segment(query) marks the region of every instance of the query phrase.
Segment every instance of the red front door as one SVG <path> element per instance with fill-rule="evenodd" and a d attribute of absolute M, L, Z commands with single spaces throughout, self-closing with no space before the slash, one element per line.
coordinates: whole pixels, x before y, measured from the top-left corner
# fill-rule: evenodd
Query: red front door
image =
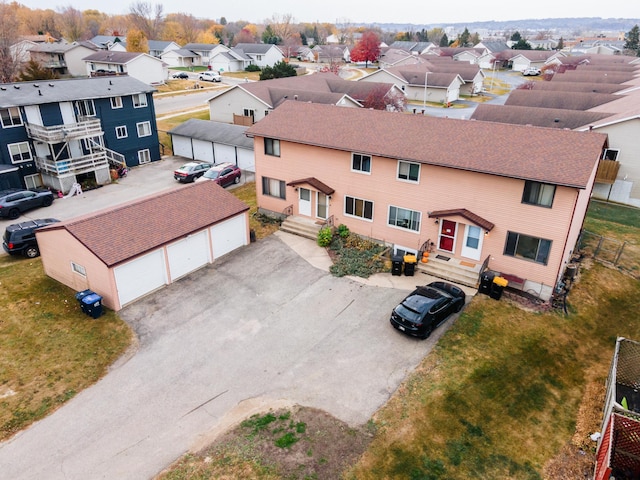
<path fill-rule="evenodd" d="M 454 252 L 456 229 L 457 223 L 452 221 L 446 220 L 441 220 L 441 227 L 439 241 L 439 249 L 449 252 Z"/>

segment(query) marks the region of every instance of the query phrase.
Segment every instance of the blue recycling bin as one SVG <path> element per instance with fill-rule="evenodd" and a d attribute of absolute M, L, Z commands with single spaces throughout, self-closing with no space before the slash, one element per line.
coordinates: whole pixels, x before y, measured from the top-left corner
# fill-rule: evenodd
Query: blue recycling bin
<path fill-rule="evenodd" d="M 78 299 L 82 310 L 86 315 L 90 316 L 95 319 L 99 318 L 103 314 L 102 297 L 96 293 L 90 290 L 86 290 L 75 295 Z"/>

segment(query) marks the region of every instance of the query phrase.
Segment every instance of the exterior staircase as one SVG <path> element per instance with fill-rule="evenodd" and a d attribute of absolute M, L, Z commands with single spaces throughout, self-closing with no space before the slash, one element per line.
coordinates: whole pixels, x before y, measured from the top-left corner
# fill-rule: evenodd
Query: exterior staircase
<path fill-rule="evenodd" d="M 417 266 L 417 271 L 422 271 L 430 275 L 458 284 L 468 286 L 474 288 L 478 288 L 480 271 L 482 264 L 477 261 L 474 266 L 464 264 L 459 259 L 451 258 L 448 260 L 438 259 L 436 254 L 432 252 L 427 263 L 423 263 L 419 260 Z"/>
<path fill-rule="evenodd" d="M 316 241 L 322 225 L 308 218 L 288 215 L 282 223 L 280 229 L 283 231 L 290 233 Z"/>

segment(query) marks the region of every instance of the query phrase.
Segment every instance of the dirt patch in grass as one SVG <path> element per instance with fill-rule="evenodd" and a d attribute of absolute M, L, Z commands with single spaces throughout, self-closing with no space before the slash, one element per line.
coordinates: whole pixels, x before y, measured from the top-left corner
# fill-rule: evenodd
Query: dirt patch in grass
<path fill-rule="evenodd" d="M 352 428 L 323 411 L 317 409 L 295 406 L 252 416 L 221 436 L 212 444 L 200 452 L 186 456 L 178 462 L 167 472 L 157 478 L 171 480 L 196 478 L 225 479 L 250 478 L 273 479 L 338 479 L 349 465 L 354 463 L 370 442 L 373 433 L 364 428 Z"/>

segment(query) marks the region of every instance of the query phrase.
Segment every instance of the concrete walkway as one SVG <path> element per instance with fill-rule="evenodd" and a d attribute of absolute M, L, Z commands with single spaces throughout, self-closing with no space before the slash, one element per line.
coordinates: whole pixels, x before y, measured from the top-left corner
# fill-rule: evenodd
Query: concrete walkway
<path fill-rule="evenodd" d="M 276 231 L 275 235 L 302 258 L 316 268 L 328 272 L 332 262 L 326 250 L 318 245 L 315 241 L 282 231 Z M 361 283 L 368 286 L 390 288 L 411 291 L 418 285 L 424 285 L 441 279 L 425 273 L 417 269 L 415 276 L 395 276 L 388 273 L 379 273 L 366 278 L 354 276 L 347 276 L 348 279 Z M 462 285 L 457 285 L 470 297 L 476 294 L 478 290 Z"/>

